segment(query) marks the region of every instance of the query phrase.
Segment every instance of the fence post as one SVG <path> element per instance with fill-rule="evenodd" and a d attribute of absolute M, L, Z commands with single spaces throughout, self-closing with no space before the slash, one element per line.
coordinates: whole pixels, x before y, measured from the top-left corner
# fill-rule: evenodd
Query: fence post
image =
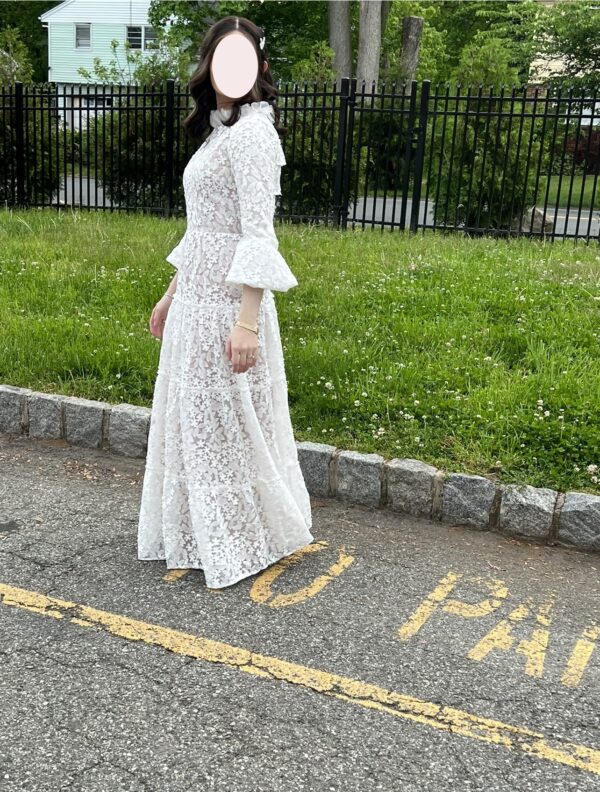
<path fill-rule="evenodd" d="M 24 108 L 23 83 L 19 81 L 14 82 L 15 90 L 15 120 L 14 124 L 15 132 L 16 185 L 17 205 L 23 208 L 25 207 L 25 159 L 24 136 Z"/>
<path fill-rule="evenodd" d="M 404 160 L 402 172 L 401 196 L 401 202 L 399 222 L 399 230 L 406 230 L 406 218 L 408 205 L 411 173 L 412 173 L 414 136 L 416 108 L 417 82 L 413 79 L 410 84 L 410 90 L 406 84 L 404 90 L 405 96 L 408 96 L 408 112 L 406 118 L 406 131 L 404 143 Z"/>
<path fill-rule="evenodd" d="M 169 78 L 166 82 L 165 130 L 165 172 L 166 216 L 170 218 L 173 208 L 173 190 L 174 176 L 173 172 L 174 162 L 174 142 L 175 138 L 174 129 L 175 120 L 174 103 L 174 78 Z"/>
<path fill-rule="evenodd" d="M 349 91 L 350 79 L 342 76 L 341 81 L 338 132 L 336 152 L 336 165 L 334 183 L 334 190 L 332 210 L 335 225 L 339 227 L 341 222 L 343 209 L 345 204 L 347 214 L 347 196 L 344 202 L 343 190 L 344 188 L 344 181 L 347 117 L 349 98 Z"/>
<path fill-rule="evenodd" d="M 419 121 L 417 129 L 417 141 L 414 164 L 413 187 L 413 192 L 411 208 L 410 231 L 416 233 L 418 226 L 420 203 L 421 188 L 423 172 L 425 145 L 425 139 L 427 127 L 428 109 L 428 104 L 430 92 L 430 80 L 422 81 L 419 114 Z M 424 226 L 426 223 L 426 218 L 424 218 Z"/>
<path fill-rule="evenodd" d="M 348 208 L 350 193 L 350 175 L 352 170 L 352 166 L 354 118 L 354 110 L 356 91 L 357 78 L 353 77 L 350 82 L 350 91 L 346 102 L 348 110 L 347 124 L 347 128 L 344 145 L 345 149 L 344 154 L 344 168 L 343 185 L 341 205 L 341 213 L 342 227 L 345 231 L 347 227 L 348 215 Z"/>

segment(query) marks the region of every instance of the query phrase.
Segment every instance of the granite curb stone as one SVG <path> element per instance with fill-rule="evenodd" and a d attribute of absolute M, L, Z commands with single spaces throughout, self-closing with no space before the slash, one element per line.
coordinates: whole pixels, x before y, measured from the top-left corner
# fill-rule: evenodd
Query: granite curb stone
<path fill-rule="evenodd" d="M 388 507 L 392 510 L 419 516 L 431 517 L 433 513 L 434 503 L 433 497 L 436 480 L 437 469 L 431 465 L 415 459 L 399 459 L 395 458 L 386 463 L 387 473 Z"/>
<path fill-rule="evenodd" d="M 331 496 L 330 477 L 330 470 L 333 454 L 336 448 L 331 445 L 305 441 L 296 443 L 299 461 L 307 488 L 312 495 L 319 497 L 327 497 Z"/>
<path fill-rule="evenodd" d="M 152 409 L 144 407 L 122 403 L 113 406 L 110 413 L 108 438 L 109 444 L 109 450 L 118 454 L 131 457 L 145 457 Z"/>
<path fill-rule="evenodd" d="M 533 541 L 600 552 L 600 496 L 582 492 L 559 492 L 549 488 L 536 488 L 529 485 L 502 485 L 483 476 L 448 472 L 416 459 L 386 459 L 377 453 L 364 453 L 306 441 L 297 441 L 298 458 L 309 493 L 315 497 L 333 497 L 352 503 L 390 510 L 477 529 L 524 537 Z M 101 449 L 129 457 L 145 458 L 152 409 L 124 403 L 117 404 L 33 391 L 32 389 L 0 384 L 0 433 L 50 439 L 61 439 L 70 444 Z"/>
<path fill-rule="evenodd" d="M 576 545 L 581 548 L 600 552 L 600 497 L 586 493 L 571 491 L 567 491 L 561 511 L 558 532 L 558 539 L 562 542 Z"/>
<path fill-rule="evenodd" d="M 488 529 L 490 521 L 490 515 L 496 492 L 496 483 L 482 476 L 459 473 L 449 473 L 444 480 L 441 517 L 442 522 L 466 525 L 479 529 Z"/>
<path fill-rule="evenodd" d="M 358 504 L 377 507 L 381 505 L 382 499 L 382 479 L 384 458 L 378 454 L 374 453 L 365 454 L 349 450 L 342 450 L 334 457 L 336 461 L 335 472 L 332 489 L 338 498 Z"/>
<path fill-rule="evenodd" d="M 65 397 L 51 394 L 32 392 L 28 400 L 29 436 L 37 438 L 54 439 L 59 439 L 64 436 L 64 426 L 62 405 Z"/>
<path fill-rule="evenodd" d="M 9 385 L 0 385 L 0 431 L 4 433 L 16 433 L 20 434 L 28 426 L 27 405 L 29 395 L 33 393 L 32 389 L 18 387 Z"/>
<path fill-rule="evenodd" d="M 513 534 L 522 534 L 526 533 L 542 538 L 549 536 L 558 495 L 557 491 L 547 488 L 536 488 L 530 485 L 504 485 L 500 509 L 500 530 Z"/>

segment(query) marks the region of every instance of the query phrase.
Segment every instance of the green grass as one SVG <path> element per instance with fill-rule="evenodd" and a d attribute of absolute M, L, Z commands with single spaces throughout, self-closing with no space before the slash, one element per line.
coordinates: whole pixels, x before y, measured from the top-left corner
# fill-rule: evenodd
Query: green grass
<path fill-rule="evenodd" d="M 570 207 L 570 218 L 576 218 L 580 203 L 583 210 L 589 210 L 593 205 L 596 211 L 600 208 L 600 180 L 592 174 L 588 174 L 584 177 L 580 174 L 574 175 L 571 186 L 571 172 L 565 172 L 561 180 L 559 175 L 550 176 L 550 183 L 548 191 L 548 206 Z M 543 207 L 545 198 L 545 189 L 539 193 L 538 207 Z M 587 217 L 583 226 L 583 228 L 587 228 Z M 560 195 L 559 192 L 559 181 L 560 183 Z"/>
<path fill-rule="evenodd" d="M 567 170 L 563 175 L 561 180 L 559 175 L 551 175 L 548 190 L 547 205 L 553 208 L 557 206 L 565 210 L 570 206 L 569 217 L 576 218 L 580 203 L 582 211 L 590 210 L 593 205 L 595 212 L 600 208 L 600 179 L 588 173 L 585 178 L 580 174 L 574 175 L 571 186 L 571 173 Z M 542 211 L 546 200 L 546 181 L 540 181 L 536 204 Z M 427 179 L 423 178 L 421 185 L 421 200 L 425 199 L 427 187 Z M 375 198 L 375 186 L 371 183 L 367 195 Z M 385 193 L 380 184 L 377 190 L 377 198 L 382 199 Z M 387 189 L 387 201 L 393 200 L 394 189 Z M 587 217 L 580 223 L 580 230 L 587 228 Z M 431 205 L 436 195 L 429 193 L 428 200 Z M 402 196 L 402 191 L 399 187 L 397 198 L 398 203 Z M 410 194 L 412 199 L 413 182 L 411 181 Z M 359 198 L 363 198 L 363 191 L 359 190 Z M 476 201 L 476 194 L 472 200 L 473 205 Z M 506 200 L 510 200 L 509 196 Z"/>
<path fill-rule="evenodd" d="M 280 247 L 300 286 L 276 297 L 288 378 L 290 406 L 296 437 L 390 457 L 414 457 L 450 471 L 480 474 L 500 481 L 600 493 L 600 471 L 587 466 L 600 465 L 600 248 L 596 244 L 464 238 L 452 235 L 350 230 L 342 232 L 321 228 L 277 225 Z M 0 382 L 44 391 L 151 406 L 160 343 L 148 331 L 148 318 L 175 271 L 164 258 L 184 232 L 184 221 L 144 216 L 45 210 L 0 213 Z"/>

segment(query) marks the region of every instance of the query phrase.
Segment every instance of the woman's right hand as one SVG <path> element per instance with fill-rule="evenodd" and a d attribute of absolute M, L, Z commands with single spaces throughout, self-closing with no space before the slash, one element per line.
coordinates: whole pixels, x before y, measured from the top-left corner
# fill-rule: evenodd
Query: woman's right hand
<path fill-rule="evenodd" d="M 156 304 L 152 312 L 149 322 L 150 333 L 157 338 L 162 339 L 164 325 L 172 300 L 170 297 L 165 294 Z"/>

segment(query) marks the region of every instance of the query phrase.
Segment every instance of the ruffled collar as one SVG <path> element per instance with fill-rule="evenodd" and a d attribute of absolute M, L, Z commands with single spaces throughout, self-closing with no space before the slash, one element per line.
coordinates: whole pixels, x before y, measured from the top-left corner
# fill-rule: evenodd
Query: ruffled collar
<path fill-rule="evenodd" d="M 274 123 L 275 119 L 273 105 L 264 100 L 247 103 L 240 105 L 240 114 L 245 115 L 249 113 L 256 112 L 264 114 Z M 211 127 L 217 127 L 222 125 L 223 120 L 227 120 L 231 113 L 231 108 L 217 108 L 210 111 L 210 123 Z"/>

